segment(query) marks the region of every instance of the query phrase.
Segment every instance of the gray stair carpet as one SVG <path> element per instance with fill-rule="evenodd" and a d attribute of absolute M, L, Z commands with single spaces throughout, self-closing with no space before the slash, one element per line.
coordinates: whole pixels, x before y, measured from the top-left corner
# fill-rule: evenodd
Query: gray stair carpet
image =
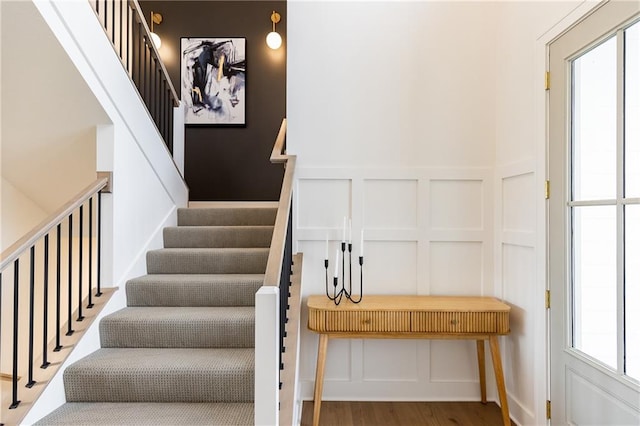
<path fill-rule="evenodd" d="M 179 248 L 183 247 L 200 248 L 214 248 L 221 247 L 228 248 L 235 247 L 239 248 L 248 247 L 269 247 L 270 245 L 273 232 L 273 226 L 180 226 L 164 228 L 163 232 L 165 248 Z"/>
<path fill-rule="evenodd" d="M 262 286 L 264 279 L 264 274 L 191 274 L 185 275 L 149 274 L 128 281 L 126 288 L 127 306 L 254 306 L 254 294 Z"/>
<path fill-rule="evenodd" d="M 210 425 L 215 423 L 221 425 L 254 425 L 253 403 L 67 403 L 46 418 L 46 423 L 40 422 L 41 424 L 54 425 L 149 425 Z"/>
<path fill-rule="evenodd" d="M 269 249 L 265 248 L 166 248 L 147 252 L 147 271 L 151 274 L 220 274 L 261 273 L 265 272 Z"/>
<path fill-rule="evenodd" d="M 129 280 L 126 286 L 127 307 L 104 317 L 99 324 L 101 349 L 68 366 L 63 375 L 67 403 L 39 421 L 38 425 L 244 425 L 253 424 L 255 311 L 254 298 L 263 281 L 276 212 L 275 208 L 225 207 L 225 208 L 178 209 L 178 226 L 164 229 L 164 248 L 147 252 L 147 275 Z"/>

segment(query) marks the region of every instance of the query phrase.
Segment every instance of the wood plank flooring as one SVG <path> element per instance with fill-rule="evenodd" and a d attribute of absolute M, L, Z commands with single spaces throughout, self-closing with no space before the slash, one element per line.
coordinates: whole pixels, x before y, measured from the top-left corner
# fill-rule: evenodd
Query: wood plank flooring
<path fill-rule="evenodd" d="M 479 402 L 359 402 L 323 401 L 321 408 L 320 425 L 361 426 L 412 426 L 416 425 L 443 426 L 455 425 L 462 426 L 493 426 L 502 424 L 501 410 L 497 404 L 491 403 L 484 405 Z M 312 426 L 313 406 L 313 401 L 305 401 L 303 405 L 301 426 Z"/>

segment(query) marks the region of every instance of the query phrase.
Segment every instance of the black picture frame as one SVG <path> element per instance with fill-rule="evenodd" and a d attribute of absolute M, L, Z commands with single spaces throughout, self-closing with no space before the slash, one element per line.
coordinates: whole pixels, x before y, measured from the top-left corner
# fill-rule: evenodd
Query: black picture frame
<path fill-rule="evenodd" d="M 246 126 L 246 37 L 201 37 L 197 38 L 183 37 L 181 41 L 181 99 L 184 104 L 186 125 Z"/>

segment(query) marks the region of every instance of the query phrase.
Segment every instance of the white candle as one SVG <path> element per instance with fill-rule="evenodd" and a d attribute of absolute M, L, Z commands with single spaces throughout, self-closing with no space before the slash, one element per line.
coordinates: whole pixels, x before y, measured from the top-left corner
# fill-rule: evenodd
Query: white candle
<path fill-rule="evenodd" d="M 346 240 L 346 219 L 347 221 L 346 217 L 347 216 L 343 217 L 343 231 L 342 242 L 344 243 Z"/>
<path fill-rule="evenodd" d="M 340 250 L 336 249 L 335 264 L 335 268 L 334 277 L 336 278 L 338 277 L 338 273 L 339 267 L 338 269 L 339 257 L 339 251 Z"/>
<path fill-rule="evenodd" d="M 360 257 L 363 257 L 364 249 L 364 229 L 362 229 L 361 232 L 360 250 Z"/>
<path fill-rule="evenodd" d="M 328 235 L 327 233 L 325 240 L 325 260 L 328 260 L 328 255 L 329 251 L 328 244 Z"/>
<path fill-rule="evenodd" d="M 349 222 L 349 241 L 348 239 L 349 244 L 352 244 L 352 220 L 350 217 Z"/>

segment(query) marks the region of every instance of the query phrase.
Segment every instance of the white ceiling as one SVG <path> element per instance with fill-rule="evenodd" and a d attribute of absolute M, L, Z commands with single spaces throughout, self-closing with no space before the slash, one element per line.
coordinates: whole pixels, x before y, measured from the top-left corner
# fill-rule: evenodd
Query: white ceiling
<path fill-rule="evenodd" d="M 109 119 L 91 91 L 42 18 L 32 2 L 14 2 L 0 1 L 1 13 L 1 135 L 1 175 L 25 195 L 49 213 L 54 211 L 95 178 L 96 166 L 95 125 L 109 123 Z"/>

